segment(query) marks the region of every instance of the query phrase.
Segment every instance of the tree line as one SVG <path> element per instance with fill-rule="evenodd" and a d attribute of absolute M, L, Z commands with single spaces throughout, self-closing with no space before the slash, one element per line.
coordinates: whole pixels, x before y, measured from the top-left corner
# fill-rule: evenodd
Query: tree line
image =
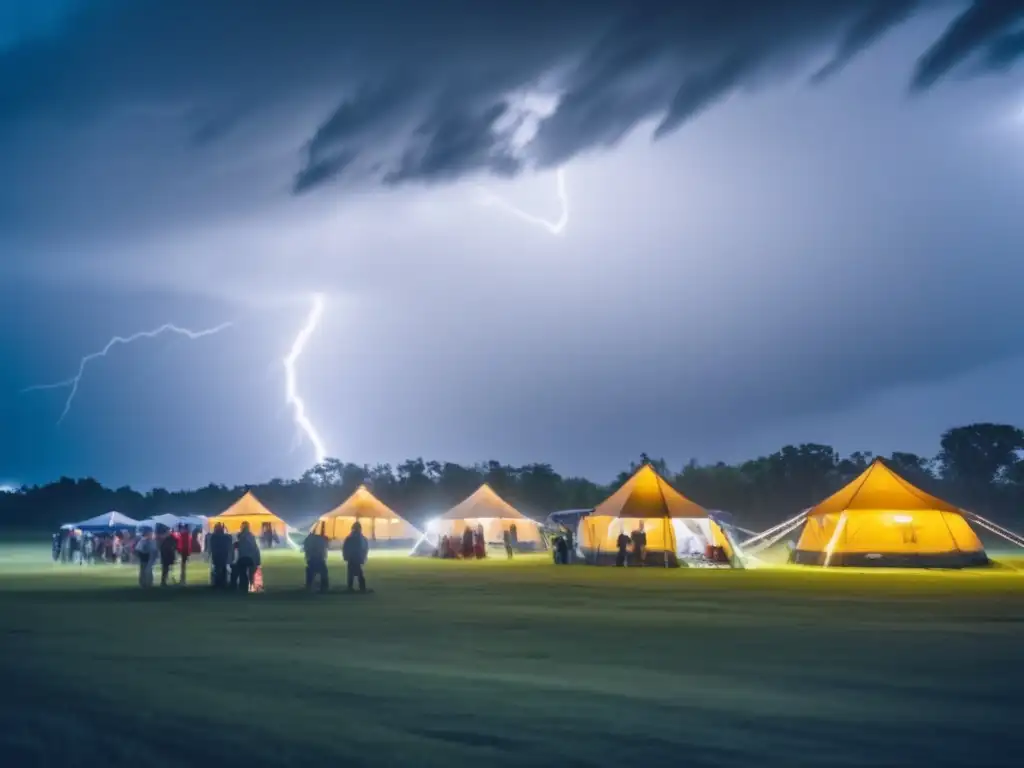
<path fill-rule="evenodd" d="M 538 519 L 555 510 L 593 507 L 624 482 L 643 460 L 649 462 L 680 491 L 708 509 L 729 510 L 743 527 L 759 529 L 791 516 L 823 499 L 862 472 L 876 456 L 866 451 L 842 456 L 829 445 L 806 444 L 786 446 L 774 453 L 737 464 L 691 462 L 675 471 L 662 459 L 641 456 L 608 485 L 558 474 L 549 464 L 537 463 L 516 467 L 491 460 L 471 466 L 416 458 L 394 465 L 366 466 L 330 458 L 308 470 L 299 479 L 274 479 L 259 485 L 232 487 L 213 484 L 193 490 L 173 491 L 158 488 L 144 493 L 128 487 L 109 489 L 90 477 L 77 480 L 65 477 L 45 485 L 26 486 L 0 496 L 0 525 L 7 528 L 52 528 L 114 509 L 138 520 L 165 513 L 217 515 L 250 489 L 275 513 L 293 523 L 305 522 L 340 503 L 363 483 L 378 497 L 415 524 L 419 525 L 465 498 L 484 482 L 520 510 Z M 941 436 L 939 453 L 932 458 L 900 451 L 883 457 L 898 473 L 923 489 L 1014 528 L 1024 517 L 1024 430 L 1010 425 L 983 423 L 949 429 Z"/>

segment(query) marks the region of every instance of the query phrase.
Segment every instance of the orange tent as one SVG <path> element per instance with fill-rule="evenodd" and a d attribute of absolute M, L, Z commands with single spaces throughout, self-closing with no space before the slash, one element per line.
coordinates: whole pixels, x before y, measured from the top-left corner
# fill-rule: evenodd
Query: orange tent
<path fill-rule="evenodd" d="M 726 557 L 732 558 L 733 550 L 722 528 L 706 510 L 677 491 L 646 462 L 614 493 L 596 507 L 590 515 L 581 519 L 577 535 L 579 547 L 588 561 L 598 563 L 614 563 L 618 537 L 622 534 L 629 536 L 635 530 L 643 529 L 647 541 L 645 561 L 658 564 L 675 565 L 680 557 L 705 555 L 708 546 L 721 547 Z"/>
<path fill-rule="evenodd" d="M 319 531 L 322 525 L 329 540 L 343 540 L 350 533 L 352 526 L 356 521 L 360 522 L 364 536 L 372 542 L 414 542 L 422 535 L 415 527 L 374 496 L 365 486 L 361 486 L 338 507 L 324 514 L 311 526 L 310 532 Z"/>
<path fill-rule="evenodd" d="M 538 523 L 524 515 L 499 496 L 488 484 L 484 483 L 481 487 L 465 500 L 431 522 L 428 527 L 428 533 L 435 539 L 442 536 L 461 537 L 467 526 L 475 527 L 483 525 L 486 542 L 493 544 L 502 543 L 505 531 L 510 531 L 514 525 L 519 547 L 523 549 L 542 548 L 544 543 Z"/>
<path fill-rule="evenodd" d="M 865 566 L 960 567 L 986 564 L 988 559 L 981 542 L 965 518 L 962 510 L 915 487 L 877 458 L 863 473 L 846 486 L 808 511 L 807 519 L 791 561 L 798 564 L 826 566 Z"/>
<path fill-rule="evenodd" d="M 245 493 L 242 497 L 221 514 L 209 519 L 208 524 L 211 529 L 218 523 L 223 524 L 227 533 L 236 534 L 241 530 L 243 522 L 248 522 L 252 533 L 259 537 L 265 523 L 269 523 L 276 534 L 283 539 L 287 534 L 287 523 L 275 515 L 260 502 L 251 491 Z"/>

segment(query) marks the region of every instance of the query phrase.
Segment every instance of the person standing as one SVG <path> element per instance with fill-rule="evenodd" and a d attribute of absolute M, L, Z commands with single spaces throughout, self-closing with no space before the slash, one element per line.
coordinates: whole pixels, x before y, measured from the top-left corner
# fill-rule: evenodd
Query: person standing
<path fill-rule="evenodd" d="M 630 537 L 625 534 L 625 532 L 620 532 L 616 540 L 617 553 L 615 565 L 618 567 L 624 567 L 626 564 L 628 552 L 631 541 Z"/>
<path fill-rule="evenodd" d="M 511 528 L 503 531 L 503 541 L 507 556 L 510 561 L 513 557 L 513 536 Z"/>
<path fill-rule="evenodd" d="M 347 566 L 347 590 L 352 593 L 354 583 L 358 581 L 360 592 L 367 592 L 366 583 L 363 567 L 367 558 L 369 545 L 367 539 L 362 533 L 362 528 L 360 522 L 356 521 L 352 526 L 350 533 L 343 542 L 342 553 Z"/>
<path fill-rule="evenodd" d="M 192 537 L 187 525 L 183 523 L 179 525 L 178 540 L 178 553 L 181 560 L 179 581 L 182 586 L 186 585 L 187 575 L 187 562 L 193 551 L 192 545 L 193 543 Z"/>
<path fill-rule="evenodd" d="M 158 553 L 157 545 L 153 537 L 153 531 L 147 528 L 135 544 L 135 551 L 139 566 L 139 586 L 145 588 L 153 587 L 153 570 Z"/>
<path fill-rule="evenodd" d="M 632 532 L 631 537 L 633 548 L 634 565 L 643 567 L 646 555 L 647 539 L 643 521 L 639 521 L 637 529 Z"/>
<path fill-rule="evenodd" d="M 161 587 L 167 587 L 171 569 L 174 564 L 178 549 L 178 540 L 174 532 L 169 530 L 164 535 L 160 542 L 159 548 L 159 552 L 161 564 Z"/>
<path fill-rule="evenodd" d="M 328 542 L 326 535 L 326 523 L 322 523 L 318 532 L 315 530 L 308 535 L 303 544 L 306 561 L 306 590 L 312 590 L 314 580 L 319 577 L 319 590 L 323 593 L 329 591 L 329 578 L 327 562 Z"/>
<path fill-rule="evenodd" d="M 234 564 L 232 574 L 233 582 L 237 573 L 238 590 L 247 594 L 253 581 L 255 570 L 261 565 L 261 554 L 258 541 L 251 531 L 248 522 L 243 522 L 236 544 L 237 552 L 237 558 Z"/>
<path fill-rule="evenodd" d="M 208 547 L 207 547 L 212 565 L 211 571 L 212 575 L 212 584 L 214 588 L 223 589 L 227 587 L 228 579 L 228 567 L 233 551 L 233 544 L 231 536 L 226 532 L 223 523 L 217 523 L 209 536 Z"/>

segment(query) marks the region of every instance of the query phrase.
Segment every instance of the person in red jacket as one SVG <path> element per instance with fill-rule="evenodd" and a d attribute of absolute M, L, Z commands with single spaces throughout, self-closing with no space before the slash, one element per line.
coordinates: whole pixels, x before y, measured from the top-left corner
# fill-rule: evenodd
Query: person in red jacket
<path fill-rule="evenodd" d="M 192 537 L 186 524 L 179 525 L 178 542 L 178 551 L 181 563 L 180 568 L 180 577 L 179 582 L 183 587 L 186 583 L 187 562 L 192 552 Z"/>

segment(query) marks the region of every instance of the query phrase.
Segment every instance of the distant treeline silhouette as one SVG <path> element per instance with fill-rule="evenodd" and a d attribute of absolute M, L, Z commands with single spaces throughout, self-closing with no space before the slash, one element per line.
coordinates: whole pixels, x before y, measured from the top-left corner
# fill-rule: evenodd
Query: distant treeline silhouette
<path fill-rule="evenodd" d="M 824 498 L 860 473 L 875 456 L 861 451 L 844 457 L 827 445 L 806 444 L 785 447 L 775 453 L 735 465 L 690 463 L 675 472 L 663 460 L 641 457 L 607 486 L 580 477 L 562 477 L 547 463 L 515 467 L 492 461 L 467 467 L 456 463 L 413 459 L 397 465 L 363 466 L 328 458 L 295 480 L 275 479 L 260 485 L 233 487 L 212 484 L 195 490 L 173 492 L 158 488 L 143 494 L 128 487 L 108 489 L 92 478 L 74 480 L 69 478 L 0 495 L 0 525 L 9 529 L 48 529 L 114 509 L 139 520 L 163 513 L 217 515 L 249 489 L 277 514 L 293 523 L 308 521 L 341 502 L 361 484 L 417 525 L 462 500 L 484 482 L 525 513 L 538 518 L 558 509 L 591 508 L 625 480 L 642 460 L 648 460 L 680 491 L 707 508 L 730 511 L 744 527 L 759 528 L 788 517 Z M 1014 426 L 984 423 L 950 429 L 941 436 L 940 453 L 933 458 L 898 452 L 884 457 L 895 470 L 920 487 L 968 509 L 996 518 L 1011 528 L 1024 519 L 1024 431 Z"/>

